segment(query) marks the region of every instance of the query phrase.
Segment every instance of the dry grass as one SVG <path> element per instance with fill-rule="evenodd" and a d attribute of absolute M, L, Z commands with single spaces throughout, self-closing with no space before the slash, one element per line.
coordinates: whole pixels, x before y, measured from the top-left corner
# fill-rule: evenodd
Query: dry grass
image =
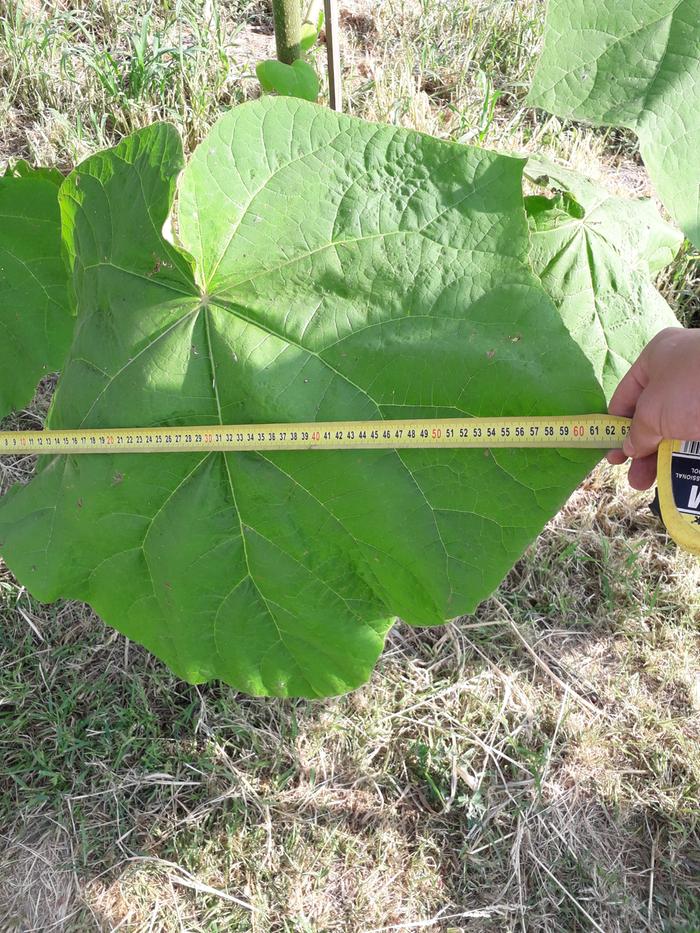
<path fill-rule="evenodd" d="M 348 697 L 316 703 L 252 700 L 215 685 L 197 689 L 176 681 L 152 657 L 115 635 L 79 606 L 38 607 L 5 576 L 1 583 L 8 640 L 3 664 L 5 789 L 3 887 L 17 929 L 45 929 L 65 915 L 63 929 L 365 931 L 429 921 L 428 930 L 697 930 L 697 796 L 700 779 L 698 679 L 698 565 L 666 544 L 642 504 L 622 492 L 616 471 L 603 467 L 579 492 L 477 615 L 431 631 L 395 630 L 371 684 Z"/>
<path fill-rule="evenodd" d="M 668 542 L 640 496 L 629 493 L 621 471 L 599 467 L 476 615 L 430 631 L 397 626 L 370 684 L 349 696 L 317 703 L 250 699 L 221 686 L 189 687 L 78 604 L 37 605 L 0 564 L 0 931 L 252 931 L 256 933 L 368 933 L 380 930 L 487 933 L 696 932 L 700 929 L 700 642 L 700 568 Z M 0 159 L 23 156 L 64 166 L 158 116 L 175 121 L 191 147 L 220 109 L 254 92 L 250 65 L 271 43 L 269 14 L 263 3 L 229 0 L 146 3 L 141 0 L 23 4 L 0 0 Z M 522 107 L 541 26 L 542 0 L 349 1 L 342 3 L 348 106 L 356 113 L 506 150 L 546 149 L 635 194 L 648 190 L 631 138 L 538 117 Z M 698 320 L 698 265 L 688 251 L 664 277 L 664 288 L 687 320 Z M 42 423 L 52 392 L 48 380 L 30 408 L 9 420 L 16 427 Z M 30 459 L 0 463 L 0 493 L 31 476 Z M 147 48 L 166 50 L 138 72 L 133 45 L 148 11 Z"/>

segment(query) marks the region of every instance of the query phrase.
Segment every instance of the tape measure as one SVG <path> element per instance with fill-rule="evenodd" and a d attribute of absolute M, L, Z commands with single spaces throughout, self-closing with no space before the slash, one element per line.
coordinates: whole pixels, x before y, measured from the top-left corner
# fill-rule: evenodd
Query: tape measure
<path fill-rule="evenodd" d="M 114 428 L 0 432 L 0 455 L 66 455 L 89 454 L 275 451 L 468 448 L 576 448 L 609 449 L 622 447 L 631 423 L 630 419 L 601 414 L 569 416 L 508 417 L 329 422 Z M 670 534 L 685 549 L 700 555 L 700 441 L 665 441 L 659 451 L 658 487 L 662 518 Z"/>
<path fill-rule="evenodd" d="M 700 441 L 684 441 L 672 440 L 663 442 L 658 451 L 657 485 L 657 498 L 662 520 L 672 538 L 681 548 L 700 556 Z"/>

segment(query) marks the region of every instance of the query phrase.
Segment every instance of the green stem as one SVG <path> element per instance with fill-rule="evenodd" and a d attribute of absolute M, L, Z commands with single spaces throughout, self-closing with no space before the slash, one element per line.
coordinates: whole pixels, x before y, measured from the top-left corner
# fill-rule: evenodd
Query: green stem
<path fill-rule="evenodd" d="M 301 35 L 301 0 L 272 0 L 274 19 L 277 56 L 280 61 L 287 64 L 291 64 L 301 57 L 300 39 Z"/>

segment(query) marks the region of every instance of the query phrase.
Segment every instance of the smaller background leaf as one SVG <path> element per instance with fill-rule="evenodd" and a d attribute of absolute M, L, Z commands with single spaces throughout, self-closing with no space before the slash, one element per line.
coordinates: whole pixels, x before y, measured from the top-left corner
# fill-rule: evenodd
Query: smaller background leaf
<path fill-rule="evenodd" d="M 314 103 L 318 99 L 319 91 L 319 79 L 311 65 L 300 59 L 290 65 L 271 59 L 259 63 L 256 67 L 256 74 L 264 91 L 269 93 L 273 92 L 283 96 L 300 98 Z"/>
<path fill-rule="evenodd" d="M 16 163 L 8 165 L 4 174 L 6 178 L 12 177 L 19 178 L 32 176 L 35 177 L 41 177 L 53 182 L 56 186 L 60 186 L 63 181 L 64 177 L 61 172 L 56 169 L 45 167 L 34 167 L 25 160 L 18 160 Z"/>
<path fill-rule="evenodd" d="M 322 0 L 310 0 L 301 28 L 301 47 L 304 52 L 308 51 L 316 42 L 323 28 L 325 19 Z"/>
<path fill-rule="evenodd" d="M 638 0 L 629 3 L 618 0 L 549 0 L 544 31 L 544 45 L 527 102 L 561 117 L 632 129 L 639 136 L 640 152 L 656 190 L 670 214 L 696 246 L 700 246 L 700 20 L 700 0 Z"/>
<path fill-rule="evenodd" d="M 531 233 L 531 256 L 533 268 L 557 306 L 572 336 L 590 359 L 609 400 L 621 378 L 649 340 L 662 328 L 679 324 L 674 314 L 653 284 L 651 277 L 673 260 L 682 242 L 681 234 L 662 219 L 651 201 L 613 196 L 603 187 L 545 159 L 533 157 L 528 160 L 525 173 L 529 179 L 551 192 L 552 196 L 537 195 L 525 198 Z"/>
<path fill-rule="evenodd" d="M 300 44 L 303 51 L 307 51 L 312 48 L 318 39 L 324 23 L 324 12 L 321 10 L 318 15 L 316 22 L 305 21 L 302 25 L 301 30 L 301 39 Z"/>
<path fill-rule="evenodd" d="M 8 169 L 0 179 L 0 417 L 28 403 L 41 377 L 62 367 L 70 343 L 73 327 L 68 285 L 68 272 L 63 255 L 58 197 L 59 187 L 63 179 L 60 173 L 51 169 L 35 169 L 22 161 Z"/>

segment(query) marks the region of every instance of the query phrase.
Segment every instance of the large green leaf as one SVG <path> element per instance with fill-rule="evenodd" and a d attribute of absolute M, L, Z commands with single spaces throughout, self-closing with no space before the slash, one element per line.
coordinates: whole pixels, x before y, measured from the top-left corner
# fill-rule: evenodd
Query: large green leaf
<path fill-rule="evenodd" d="M 700 0 L 595 0 L 549 0 L 544 46 L 529 99 L 530 103 L 563 117 L 571 117 L 599 124 L 624 126 L 634 130 L 639 137 L 641 153 L 656 188 L 668 210 L 694 244 L 700 246 L 700 32 Z"/>
<path fill-rule="evenodd" d="M 392 127 L 369 124 L 294 99 L 270 98 L 236 108 L 221 119 L 183 172 L 174 227 L 193 262 L 160 236 L 182 159 L 178 136 L 167 126 L 148 128 L 79 167 L 63 188 L 64 226 L 74 260 L 80 326 L 53 408 L 51 426 L 142 425 L 597 411 L 606 405 L 593 371 L 528 266 L 528 233 L 521 192 L 522 161 Z M 54 458 L 26 488 L 14 490 L 0 504 L 0 547 L 10 567 L 39 599 L 86 599 L 109 623 L 145 645 L 192 682 L 218 677 L 251 693 L 314 696 L 346 691 L 367 679 L 395 614 L 416 625 L 431 625 L 474 608 L 489 593 L 596 460 L 595 451 L 379 451 Z"/>
<path fill-rule="evenodd" d="M 69 346 L 74 321 L 69 311 L 68 272 L 61 252 L 61 233 L 58 191 L 63 178 L 59 173 L 44 169 L 34 170 L 23 161 L 0 177 L 0 417 L 28 403 L 41 377 L 61 368 Z"/>
<path fill-rule="evenodd" d="M 620 380 L 648 342 L 662 328 L 679 324 L 673 312 L 652 283 L 652 275 L 670 263 L 682 243 L 682 236 L 662 219 L 651 201 L 611 196 L 601 185 L 589 182 L 578 174 L 540 158 L 529 158 L 525 171 L 529 178 L 554 191 L 554 197 L 536 196 L 525 198 L 531 229 L 531 261 L 545 289 L 555 302 L 569 331 L 594 365 L 596 375 L 610 399 Z"/>

